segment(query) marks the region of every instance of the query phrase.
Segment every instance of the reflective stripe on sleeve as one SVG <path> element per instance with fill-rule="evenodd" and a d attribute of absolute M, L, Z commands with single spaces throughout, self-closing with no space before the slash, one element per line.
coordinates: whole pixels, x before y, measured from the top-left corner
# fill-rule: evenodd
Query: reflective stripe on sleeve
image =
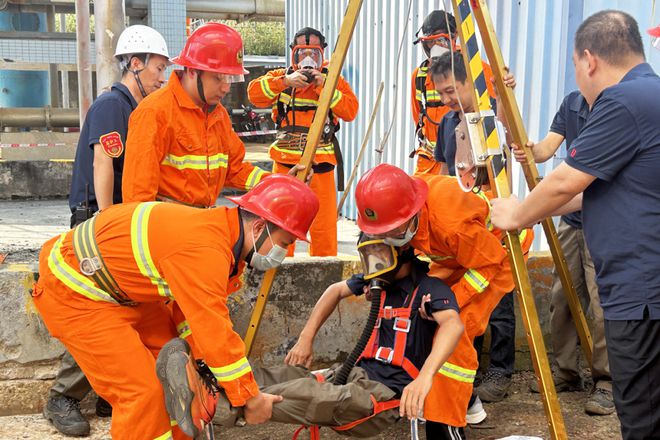
<path fill-rule="evenodd" d="M 263 78 L 260 82 L 261 89 L 263 93 L 266 97 L 270 99 L 275 99 L 276 95 L 270 88 L 269 84 L 268 83 L 268 78 Z"/>
<path fill-rule="evenodd" d="M 470 370 L 448 362 L 445 362 L 438 371 L 438 373 L 455 380 L 462 382 L 469 383 L 473 383 L 476 375 L 476 370 Z"/>
<path fill-rule="evenodd" d="M 489 285 L 489 281 L 484 277 L 477 271 L 473 269 L 468 269 L 463 277 L 478 293 L 482 293 Z"/>
<path fill-rule="evenodd" d="M 244 357 L 229 365 L 222 367 L 209 367 L 211 371 L 212 371 L 218 382 L 227 382 L 232 381 L 252 371 L 251 367 L 246 357 Z"/>
<path fill-rule="evenodd" d="M 249 175 L 246 181 L 245 186 L 247 190 L 251 189 L 258 183 L 259 183 L 262 178 L 262 177 L 267 173 L 260 168 L 256 166 L 255 166 L 253 170 Z"/>

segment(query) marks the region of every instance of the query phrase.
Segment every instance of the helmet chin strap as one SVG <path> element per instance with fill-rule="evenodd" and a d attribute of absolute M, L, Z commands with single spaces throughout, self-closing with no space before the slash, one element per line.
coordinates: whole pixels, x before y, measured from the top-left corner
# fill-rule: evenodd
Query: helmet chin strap
<path fill-rule="evenodd" d="M 202 71 L 198 70 L 197 71 L 197 89 L 200 100 L 206 105 L 208 105 L 204 93 L 203 86 L 201 78 Z"/>
<path fill-rule="evenodd" d="M 144 67 L 141 69 L 131 70 L 129 69 L 133 74 L 139 90 L 144 99 L 147 95 L 140 78 L 139 75 L 146 67 L 149 61 L 150 54 L 147 54 L 146 59 L 145 57 Z M 129 62 L 130 64 L 130 59 Z"/>

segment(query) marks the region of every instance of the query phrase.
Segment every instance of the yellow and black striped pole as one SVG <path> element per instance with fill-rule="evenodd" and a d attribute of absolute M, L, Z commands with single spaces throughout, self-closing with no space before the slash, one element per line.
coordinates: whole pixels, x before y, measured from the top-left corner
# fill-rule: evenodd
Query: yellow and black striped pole
<path fill-rule="evenodd" d="M 487 153 L 485 158 L 491 189 L 496 197 L 510 197 L 511 191 L 501 148 L 501 142 L 494 117 L 482 117 L 493 113 L 488 92 L 481 56 L 478 46 L 470 2 L 475 0 L 452 0 L 461 46 L 461 50 L 466 67 L 468 81 L 472 84 L 474 91 L 474 107 L 481 115 L 479 123 L 482 131 L 479 136 L 481 144 L 471 146 L 480 154 Z M 518 233 L 513 231 L 505 233 L 505 240 L 520 304 L 535 372 L 540 381 L 540 386 L 549 429 L 553 439 L 567 439 L 565 427 L 554 385 L 529 278 Z M 492 38 L 492 35 L 482 36 Z"/>

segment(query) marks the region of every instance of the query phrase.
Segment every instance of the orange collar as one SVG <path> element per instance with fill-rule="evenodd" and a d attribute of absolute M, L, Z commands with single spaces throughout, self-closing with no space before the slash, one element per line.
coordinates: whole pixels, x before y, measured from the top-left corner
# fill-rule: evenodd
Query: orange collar
<path fill-rule="evenodd" d="M 167 87 L 171 89 L 174 96 L 178 103 L 180 107 L 194 109 L 201 109 L 194 103 L 192 99 L 183 88 L 181 81 L 182 70 L 174 70 L 171 75 L 168 82 Z"/>
<path fill-rule="evenodd" d="M 413 238 L 410 243 L 413 248 L 426 254 L 430 254 L 430 247 L 429 243 L 430 239 L 429 216 L 428 208 L 426 202 L 422 208 L 419 214 L 419 221 L 418 228 L 417 232 Z"/>

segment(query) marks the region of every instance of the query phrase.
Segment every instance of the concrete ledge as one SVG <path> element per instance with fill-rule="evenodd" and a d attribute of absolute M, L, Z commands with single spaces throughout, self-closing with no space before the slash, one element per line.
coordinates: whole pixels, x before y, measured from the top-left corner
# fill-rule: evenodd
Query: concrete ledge
<path fill-rule="evenodd" d="M 31 300 L 30 290 L 36 275 L 35 264 L 0 264 L 0 311 L 6 319 L 0 321 L 0 415 L 39 412 L 43 404 L 49 387 L 56 372 L 63 349 L 61 344 L 50 337 Z M 281 363 L 284 356 L 293 345 L 316 301 L 328 285 L 359 271 L 358 258 L 313 258 L 297 257 L 284 264 L 277 274 L 251 358 L 254 365 L 275 365 Z M 368 305 L 363 298 L 349 298 L 341 303 L 337 312 L 330 317 L 315 341 L 315 366 L 324 366 L 344 359 L 352 349 L 360 334 L 368 312 Z M 548 330 L 552 262 L 547 254 L 533 255 L 528 263 L 541 324 L 547 340 Z M 237 332 L 244 334 L 254 305 L 261 276 L 249 272 L 245 277 L 245 287 L 230 298 L 229 307 Z M 516 363 L 517 369 L 532 369 L 523 323 L 517 305 Z"/>
<path fill-rule="evenodd" d="M 52 159 L 48 160 L 6 160 L 0 160 L 0 200 L 7 199 L 32 199 L 67 198 L 70 190 L 73 165 L 73 159 Z M 261 158 L 251 162 L 255 165 L 269 172 L 272 168 L 272 161 Z M 250 161 L 250 157 L 246 156 L 246 160 Z"/>

